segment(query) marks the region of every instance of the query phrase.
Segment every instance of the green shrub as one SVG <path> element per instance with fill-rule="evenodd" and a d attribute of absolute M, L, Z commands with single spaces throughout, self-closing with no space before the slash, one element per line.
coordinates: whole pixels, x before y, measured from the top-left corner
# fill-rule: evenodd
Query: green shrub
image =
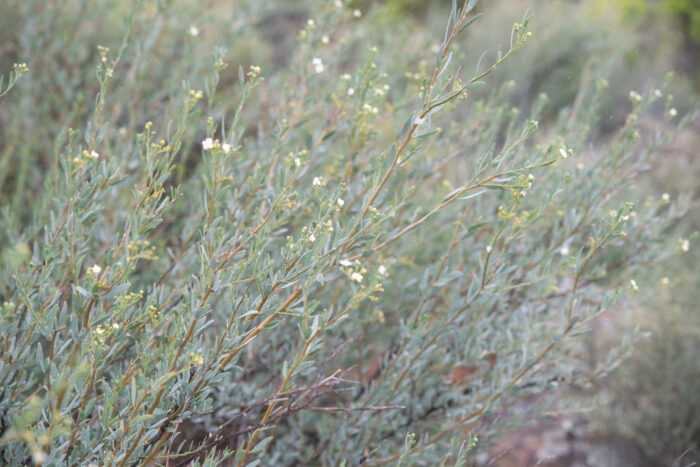
<path fill-rule="evenodd" d="M 650 156 L 670 142 L 677 112 L 663 90 L 631 93 L 627 121 L 610 141 L 595 142 L 592 133 L 608 90 L 603 75 L 584 80 L 574 103 L 540 128 L 538 118 L 547 107 L 547 95 L 541 95 L 526 116 L 508 103 L 513 83 L 490 88 L 483 81 L 528 41 L 528 17 L 513 26 L 506 50 L 478 60 L 453 47 L 468 32 L 474 0 L 452 10 L 442 46 L 431 52 L 431 43 L 397 27 L 388 38 L 372 27 L 383 20 L 334 2 L 304 2 L 314 18 L 306 22 L 303 11 L 252 0 L 234 11 L 217 4 L 202 8 L 188 2 L 104 2 L 8 2 L 4 19 L 17 31 L 8 44 L 30 70 L 3 99 L 0 156 L 2 183 L 0 315 L 0 454 L 5 463 L 143 465 L 221 462 L 314 465 L 463 462 L 478 439 L 489 440 L 500 427 L 485 417 L 506 404 L 563 382 L 599 376 L 618 363 L 614 358 L 588 376 L 574 372 L 578 337 L 596 315 L 626 304 L 625 296 L 639 289 L 633 277 L 644 264 L 664 258 L 678 246 L 668 230 L 685 211 L 685 201 L 654 200 L 635 206 L 634 182 Z M 299 30 L 293 52 L 278 53 L 290 38 L 265 39 L 282 26 Z M 641 126 L 646 114 L 661 111 L 663 120 Z"/>

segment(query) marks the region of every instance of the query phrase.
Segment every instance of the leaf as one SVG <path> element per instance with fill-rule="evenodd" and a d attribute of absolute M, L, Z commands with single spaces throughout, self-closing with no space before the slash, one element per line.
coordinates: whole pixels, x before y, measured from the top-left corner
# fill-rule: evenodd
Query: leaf
<path fill-rule="evenodd" d="M 82 287 L 80 286 L 74 285 L 74 290 L 79 294 L 86 298 L 92 298 L 92 294 Z"/>
<path fill-rule="evenodd" d="M 131 285 L 128 281 L 127 283 L 120 284 L 114 287 L 109 291 L 100 297 L 102 299 L 108 300 L 113 298 L 121 294 L 129 289 Z"/>
<path fill-rule="evenodd" d="M 312 334 L 314 334 L 317 332 L 319 325 L 319 317 L 320 316 L 316 315 L 313 320 L 311 328 Z"/>
<path fill-rule="evenodd" d="M 458 198 L 461 200 L 467 200 L 479 196 L 485 192 L 487 190 L 482 190 L 482 191 L 468 195 Z"/>
<path fill-rule="evenodd" d="M 472 24 L 479 18 L 480 18 L 481 14 L 477 14 L 459 28 L 458 32 L 461 32 Z"/>

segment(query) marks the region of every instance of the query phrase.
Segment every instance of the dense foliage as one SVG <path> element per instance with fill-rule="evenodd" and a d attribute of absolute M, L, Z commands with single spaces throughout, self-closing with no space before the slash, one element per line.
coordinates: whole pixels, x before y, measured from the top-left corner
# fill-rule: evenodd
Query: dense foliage
<path fill-rule="evenodd" d="M 512 106 L 513 80 L 489 86 L 489 79 L 530 40 L 529 16 L 502 33 L 507 49 L 479 57 L 467 56 L 459 44 L 469 38 L 475 0 L 453 5 L 440 43 L 397 29 L 377 43 L 372 27 L 382 22 L 340 2 L 307 2 L 310 18 L 266 2 L 239 2 L 235 11 L 215 3 L 200 10 L 195 2 L 9 1 L 3 16 L 15 69 L 0 103 L 0 302 L 0 456 L 8 464 L 182 465 L 189 462 L 282 465 L 428 464 L 465 462 L 476 444 L 514 423 L 537 415 L 540 406 L 518 419 L 490 416 L 510 403 L 565 382 L 586 385 L 617 365 L 626 347 L 615 348 L 605 364 L 584 373 L 577 365 L 579 337 L 597 315 L 627 306 L 640 268 L 689 249 L 692 239 L 676 236 L 671 228 L 685 213 L 686 200 L 666 196 L 637 201 L 633 184 L 653 154 L 666 148 L 682 119 L 664 87 L 629 93 L 625 122 L 602 142 L 597 135 L 609 86 L 602 70 L 587 69 L 570 107 L 551 109 L 544 91 L 522 110 Z M 289 38 L 265 35 L 286 27 L 298 31 L 288 52 Z"/>

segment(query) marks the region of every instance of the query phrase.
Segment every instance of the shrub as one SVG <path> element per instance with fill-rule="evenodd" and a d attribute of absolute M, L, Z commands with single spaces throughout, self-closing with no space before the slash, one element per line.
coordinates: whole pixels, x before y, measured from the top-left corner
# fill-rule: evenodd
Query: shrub
<path fill-rule="evenodd" d="M 584 82 L 573 105 L 545 127 L 537 122 L 548 101 L 542 94 L 526 116 L 507 102 L 513 83 L 484 91 L 485 79 L 527 42 L 529 17 L 513 25 L 507 50 L 475 62 L 473 75 L 463 71 L 467 57 L 453 47 L 472 21 L 473 0 L 451 10 L 443 43 L 434 51 L 404 30 L 371 47 L 373 19 L 337 3 L 309 3 L 314 19 L 301 23 L 294 54 L 276 56 L 279 64 L 249 63 L 268 24 L 298 24 L 299 12 L 252 1 L 235 13 L 218 4 L 197 12 L 187 1 L 129 5 L 121 2 L 9 3 L 6 17 L 18 32 L 13 45 L 30 70 L 3 99 L 2 198 L 0 421 L 2 459 L 8 463 L 144 465 L 222 462 L 313 465 L 463 462 L 479 438 L 487 440 L 500 428 L 485 417 L 506 404 L 562 382 L 594 378 L 616 364 L 615 358 L 591 374 L 574 373 L 576 340 L 595 316 L 626 304 L 625 296 L 639 288 L 633 276 L 644 264 L 664 258 L 676 245 L 666 231 L 684 212 L 684 201 L 654 200 L 635 206 L 633 184 L 647 158 L 672 139 L 676 112 L 662 90 L 630 94 L 630 115 L 611 141 L 595 142 L 590 134 L 607 91 L 603 75 Z M 662 109 L 664 120 L 642 127 L 645 113 Z M 126 16 L 123 39 L 118 39 L 112 24 Z M 231 44 L 235 53 L 211 47 L 208 41 Z M 416 71 L 431 53 L 435 66 Z"/>

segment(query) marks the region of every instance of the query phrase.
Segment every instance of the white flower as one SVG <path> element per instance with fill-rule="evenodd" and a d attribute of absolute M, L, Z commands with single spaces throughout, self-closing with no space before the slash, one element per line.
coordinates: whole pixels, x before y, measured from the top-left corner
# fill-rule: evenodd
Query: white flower
<path fill-rule="evenodd" d="M 102 335 L 104 331 L 102 327 L 100 326 L 98 326 L 95 330 L 95 331 L 98 335 Z"/>
<path fill-rule="evenodd" d="M 189 30 L 189 34 L 193 37 L 197 37 L 199 34 L 199 30 L 196 26 L 192 25 L 194 26 L 190 26 Z"/>
<path fill-rule="evenodd" d="M 670 281 L 668 277 L 663 277 L 661 280 L 662 285 L 666 286 L 670 284 Z"/>
<path fill-rule="evenodd" d="M 379 88 L 375 88 L 373 91 L 375 95 L 383 96 L 384 94 L 384 90 Z"/>
<path fill-rule="evenodd" d="M 312 59 L 312 64 L 314 68 L 315 73 L 321 73 L 323 72 L 325 68 L 321 58 L 316 57 Z"/>
<path fill-rule="evenodd" d="M 341 0 L 335 0 L 334 3 L 334 5 L 338 8 L 342 8 L 343 6 L 343 4 Z"/>
<path fill-rule="evenodd" d="M 577 162 L 576 168 L 581 171 L 584 170 L 585 167 L 583 163 L 579 162 L 578 164 Z"/>
<path fill-rule="evenodd" d="M 297 157 L 294 158 L 294 163 L 296 167 L 299 167 L 301 164 L 301 162 L 299 158 Z"/>
<path fill-rule="evenodd" d="M 637 284 L 635 280 L 634 279 L 630 279 L 630 285 L 633 291 L 637 292 L 639 289 Z"/>
<path fill-rule="evenodd" d="M 350 261 L 346 259 L 342 259 L 344 260 L 340 260 L 340 262 L 339 262 L 341 266 L 348 267 L 352 266 L 353 263 Z"/>
<path fill-rule="evenodd" d="M 380 265 L 378 269 L 378 273 L 381 275 L 385 275 L 386 273 L 386 267 L 384 265 Z"/>
<path fill-rule="evenodd" d="M 560 150 L 559 151 L 563 159 L 566 159 L 568 156 L 567 152 L 565 148 L 560 148 Z"/>
<path fill-rule="evenodd" d="M 314 177 L 312 184 L 314 186 L 324 186 L 325 184 L 323 177 Z"/>
<path fill-rule="evenodd" d="M 230 144 L 226 143 L 223 143 L 222 145 L 222 149 L 224 153 L 224 154 L 228 154 L 230 152 L 231 148 Z"/>
<path fill-rule="evenodd" d="M 307 22 L 308 25 L 312 27 L 316 24 L 315 23 L 313 19 L 308 19 Z"/>
<path fill-rule="evenodd" d="M 366 103 L 363 105 L 363 109 L 373 114 L 377 114 L 378 112 L 378 108 L 370 105 L 371 104 Z"/>
<path fill-rule="evenodd" d="M 214 143 L 212 139 L 213 138 L 207 138 L 202 141 L 202 147 L 204 151 L 209 150 L 213 148 L 214 147 Z"/>
<path fill-rule="evenodd" d="M 662 197 L 662 200 L 666 203 L 670 202 L 670 195 L 667 193 L 663 193 L 661 197 Z"/>
<path fill-rule="evenodd" d="M 535 177 L 534 176 L 533 174 L 528 174 L 527 180 L 528 179 L 529 181 L 533 181 Z"/>
<path fill-rule="evenodd" d="M 340 199 L 337 199 L 337 204 L 342 207 L 345 203 L 345 202 L 342 198 L 338 198 Z"/>
<path fill-rule="evenodd" d="M 347 73 L 346 73 L 342 75 L 341 74 L 341 79 L 345 80 L 349 80 L 351 79 L 351 75 Z"/>
<path fill-rule="evenodd" d="M 663 93 L 658 89 L 657 88 L 654 92 L 655 96 L 658 98 L 662 97 L 663 95 Z"/>
<path fill-rule="evenodd" d="M 569 254 L 570 252 L 569 248 L 566 244 L 559 249 L 559 253 L 563 256 L 565 256 Z"/>
<path fill-rule="evenodd" d="M 363 275 L 357 272 L 353 272 L 350 277 L 351 279 L 352 280 L 356 282 L 361 283 L 363 279 Z"/>
<path fill-rule="evenodd" d="M 687 239 L 681 239 L 681 249 L 685 252 L 689 251 L 689 240 Z"/>
<path fill-rule="evenodd" d="M 357 18 L 360 18 L 362 16 L 362 12 L 358 9 L 354 9 L 353 12 L 353 16 Z"/>
<path fill-rule="evenodd" d="M 90 270 L 93 274 L 97 276 L 98 275 L 102 272 L 102 268 L 99 265 L 95 264 L 90 269 Z"/>
<path fill-rule="evenodd" d="M 350 96 L 354 95 L 355 91 L 355 89 L 351 87 L 347 90 L 347 95 Z"/>
<path fill-rule="evenodd" d="M 487 253 L 490 253 L 492 251 L 492 247 L 491 245 L 487 245 L 485 249 L 486 249 Z"/>
<path fill-rule="evenodd" d="M 677 110 L 674 108 L 670 108 L 669 111 L 668 110 L 670 116 L 673 117 L 677 116 Z"/>
<path fill-rule="evenodd" d="M 641 95 L 634 91 L 630 91 L 629 96 L 630 100 L 631 100 L 635 102 L 640 102 L 642 99 Z"/>
<path fill-rule="evenodd" d="M 309 241 L 309 242 L 313 243 L 316 239 L 315 235 L 313 234 L 314 233 L 310 234 L 308 239 Z"/>
<path fill-rule="evenodd" d="M 119 324 L 117 323 L 113 323 L 112 326 L 112 328 L 116 330 L 119 329 Z"/>
<path fill-rule="evenodd" d="M 330 40 L 328 36 L 326 35 L 324 35 L 323 37 L 322 35 L 321 42 L 324 44 L 329 44 Z"/>

